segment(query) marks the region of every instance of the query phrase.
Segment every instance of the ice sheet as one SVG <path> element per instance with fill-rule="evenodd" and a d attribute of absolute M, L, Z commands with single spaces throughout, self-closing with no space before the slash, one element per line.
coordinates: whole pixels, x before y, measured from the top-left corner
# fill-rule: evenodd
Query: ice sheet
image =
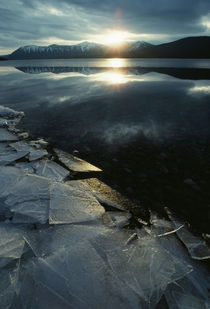
<path fill-rule="evenodd" d="M 12 260 L 20 258 L 23 252 L 24 244 L 25 246 L 24 233 L 20 230 L 15 228 L 9 224 L 4 223 L 0 223 L 0 267 L 2 267 L 11 262 Z"/>
<path fill-rule="evenodd" d="M 0 128 L 0 142 L 11 141 L 17 141 L 18 139 L 19 138 L 15 135 L 14 135 L 8 131 L 8 130 L 4 128 Z"/>
<path fill-rule="evenodd" d="M 177 235 L 184 244 L 186 247 L 189 253 L 193 259 L 202 260 L 209 259 L 210 257 L 210 249 L 202 238 L 194 236 L 186 227 L 183 227 L 183 228 L 177 231 Z M 167 213 L 169 217 L 173 223 L 175 228 L 179 228 L 178 227 L 183 224 L 177 220 L 169 210 L 167 210 Z"/>
<path fill-rule="evenodd" d="M 49 213 L 49 209 L 50 189 L 51 181 L 47 178 L 42 177 L 35 175 L 26 175 L 21 178 L 13 187 L 6 198 L 5 203 L 12 213 L 19 214 L 24 216 L 31 217 L 30 222 L 35 222 L 46 223 L 48 219 Z M 28 222 L 28 218 L 22 217 L 22 223 Z M 18 222 L 21 223 L 20 216 Z"/>
<path fill-rule="evenodd" d="M 27 174 L 27 172 L 18 168 L 14 167 L 6 166 L 0 166 L 0 198 L 7 196 L 12 189 L 15 184 L 17 184 L 23 176 Z"/>
<path fill-rule="evenodd" d="M 36 174 L 52 179 L 59 181 L 62 181 L 67 178 L 70 174 L 70 172 L 55 162 L 50 160 L 40 160 L 36 162 L 35 162 L 33 166 L 35 168 Z"/>
<path fill-rule="evenodd" d="M 73 171 L 78 172 L 98 172 L 102 170 L 98 168 L 87 162 L 69 154 L 65 152 L 58 149 L 54 149 L 56 154 L 57 154 L 59 160 L 68 168 Z"/>
<path fill-rule="evenodd" d="M 105 211 L 104 209 L 98 202 L 94 197 L 94 196 L 82 190 L 77 190 L 67 185 L 57 183 L 56 185 L 52 185 L 51 190 L 50 199 L 50 203 L 49 220 L 50 224 L 72 223 L 90 221 L 100 217 Z"/>
<path fill-rule="evenodd" d="M 11 163 L 21 158 L 25 157 L 28 153 L 28 152 L 23 151 L 17 152 L 11 149 L 8 145 L 3 143 L 4 144 L 0 144 L 0 165 L 6 165 Z"/>
<path fill-rule="evenodd" d="M 47 155 L 49 153 L 44 149 L 37 149 L 34 147 L 30 145 L 24 141 L 20 141 L 15 143 L 13 143 L 9 145 L 17 151 L 17 152 L 24 151 L 29 153 L 29 161 L 32 161 L 37 160 Z"/>
<path fill-rule="evenodd" d="M 6 269 L 0 269 L 0 279 L 1 277 L 0 284 L 0 309 L 10 309 L 17 292 L 18 287 L 17 287 L 19 275 L 19 270 L 20 264 L 21 263 L 17 262 L 13 265 L 12 265 Z"/>

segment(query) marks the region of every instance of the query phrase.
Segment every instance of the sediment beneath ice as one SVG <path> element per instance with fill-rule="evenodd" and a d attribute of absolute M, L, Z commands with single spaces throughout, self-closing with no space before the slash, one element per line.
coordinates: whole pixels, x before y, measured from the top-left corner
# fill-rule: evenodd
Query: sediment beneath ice
<path fill-rule="evenodd" d="M 208 248 L 205 242 L 195 236 L 168 211 L 169 220 L 161 219 L 152 213 L 149 225 L 131 229 L 132 214 L 125 209 L 126 200 L 115 191 L 95 178 L 75 180 L 73 174 L 100 171 L 97 167 L 56 149 L 57 156 L 46 149 L 47 143 L 42 140 L 30 141 L 27 134 L 15 131 L 14 125 L 24 114 L 0 106 L 0 141 L 0 291 L 0 309 L 42 309 L 89 308 L 93 309 L 126 308 L 155 309 L 160 301 L 164 302 L 164 308 L 177 309 L 209 309 L 208 292 L 210 283 L 208 273 L 200 260 L 209 258 Z M 106 206 L 111 206 L 112 211 L 105 211 Z"/>

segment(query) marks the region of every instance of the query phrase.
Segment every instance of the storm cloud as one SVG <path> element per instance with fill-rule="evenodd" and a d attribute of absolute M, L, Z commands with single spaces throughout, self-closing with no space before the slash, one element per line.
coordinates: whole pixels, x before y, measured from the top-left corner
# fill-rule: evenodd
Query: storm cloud
<path fill-rule="evenodd" d="M 86 40 L 93 40 L 98 35 L 102 34 L 108 29 L 121 29 L 135 34 L 135 39 L 140 40 L 142 39 L 152 43 L 159 43 L 166 42 L 187 36 L 210 35 L 210 0 L 152 0 L 148 1 L 144 0 L 108 0 L 104 1 L 94 0 L 18 0 L 8 1 L 0 0 L 0 54 L 4 54 L 10 52 L 20 46 L 34 44 L 43 45 L 47 45 L 55 43 L 60 44 L 70 44 Z"/>

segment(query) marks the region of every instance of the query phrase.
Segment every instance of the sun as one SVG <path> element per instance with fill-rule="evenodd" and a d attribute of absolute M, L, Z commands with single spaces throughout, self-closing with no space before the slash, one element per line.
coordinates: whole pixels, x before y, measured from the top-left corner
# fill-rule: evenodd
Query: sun
<path fill-rule="evenodd" d="M 103 40 L 104 44 L 109 45 L 119 45 L 123 43 L 126 39 L 127 37 L 127 33 L 122 31 L 114 31 L 114 30 L 109 32 L 103 36 Z"/>

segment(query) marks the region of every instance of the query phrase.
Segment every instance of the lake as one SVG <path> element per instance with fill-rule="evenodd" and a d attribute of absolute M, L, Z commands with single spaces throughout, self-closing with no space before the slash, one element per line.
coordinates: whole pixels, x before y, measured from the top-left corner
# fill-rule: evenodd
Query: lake
<path fill-rule="evenodd" d="M 152 209 L 163 215 L 165 206 L 171 208 L 182 219 L 190 223 L 195 232 L 202 233 L 208 233 L 208 225 L 210 205 L 210 195 L 209 191 L 210 177 L 210 60 L 176 59 L 77 59 L 73 60 L 52 60 L 4 61 L 0 62 L 0 81 L 1 105 L 7 106 L 14 109 L 24 111 L 26 116 L 19 126 L 30 132 L 31 136 L 44 138 L 55 146 L 71 153 L 74 151 L 78 156 L 101 168 L 103 172 L 99 178 L 128 197 L 138 205 L 136 212 L 143 217 L 148 217 L 148 210 Z"/>

